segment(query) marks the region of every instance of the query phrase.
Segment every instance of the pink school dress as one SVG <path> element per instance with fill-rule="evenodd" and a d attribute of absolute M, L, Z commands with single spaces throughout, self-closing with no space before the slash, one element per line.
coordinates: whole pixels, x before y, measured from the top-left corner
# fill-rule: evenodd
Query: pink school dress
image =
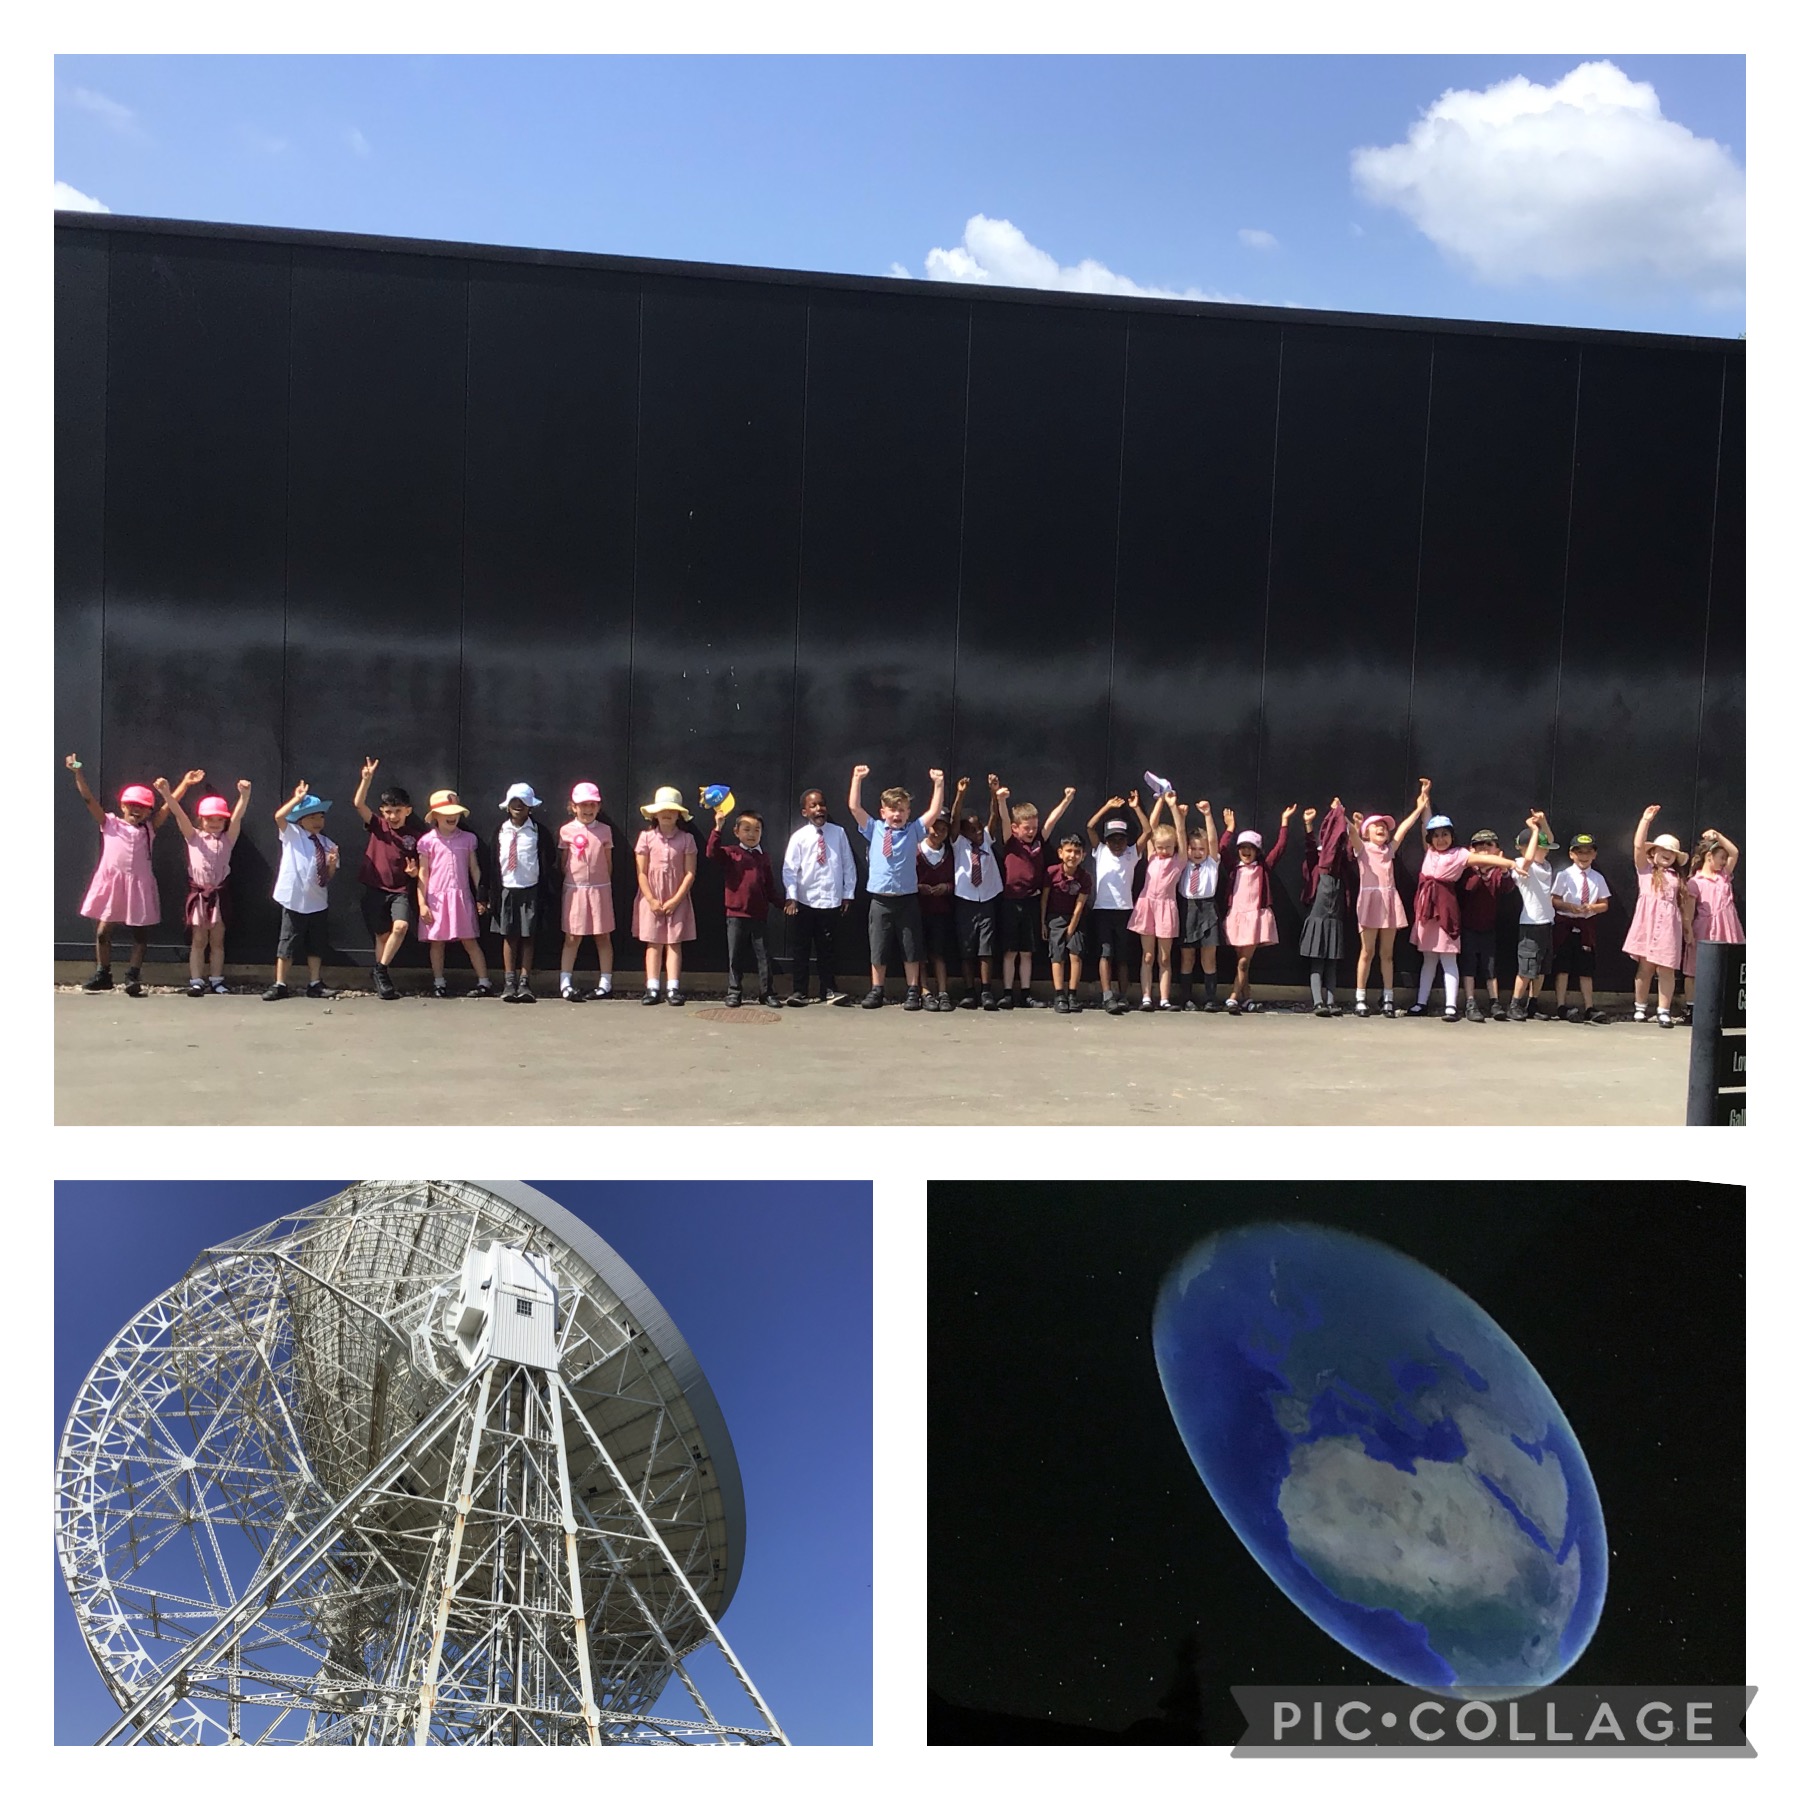
<path fill-rule="evenodd" d="M 419 857 L 426 898 L 432 916 L 429 924 L 421 923 L 418 935 L 422 941 L 455 941 L 477 937 L 479 928 L 473 893 L 472 862 L 478 842 L 472 833 L 460 828 L 446 836 L 433 828 L 420 835 Z"/>
<path fill-rule="evenodd" d="M 1686 944 L 1683 971 L 1691 978 L 1695 973 L 1696 943 L 1710 941 L 1730 943 L 1745 943 L 1745 932 L 1737 910 L 1731 876 L 1722 874 L 1700 873 L 1690 877 L 1689 886 L 1694 898 L 1694 941 Z"/>
<path fill-rule="evenodd" d="M 683 879 L 689 859 L 697 856 L 697 846 L 689 833 L 682 829 L 666 837 L 654 824 L 641 832 L 634 849 L 647 857 L 647 881 L 651 894 L 661 901 L 672 897 Z M 633 932 L 638 941 L 648 944 L 669 944 L 691 940 L 696 934 L 691 892 L 671 914 L 652 914 L 641 891 L 634 902 Z"/>
<path fill-rule="evenodd" d="M 101 823 L 101 857 L 79 910 L 80 915 L 97 921 L 134 927 L 160 923 L 160 902 L 151 866 L 152 829 L 148 823 L 133 824 L 114 814 L 106 814 Z"/>
<path fill-rule="evenodd" d="M 1270 858 L 1265 858 L 1260 865 L 1235 863 L 1221 877 L 1230 884 L 1230 899 L 1224 922 L 1224 934 L 1228 944 L 1239 949 L 1278 943 L 1278 932 L 1272 908 L 1262 903 Z"/>
<path fill-rule="evenodd" d="M 1359 928 L 1402 928 L 1409 924 L 1405 906 L 1395 886 L 1393 867 L 1396 847 L 1391 838 L 1387 845 L 1377 845 L 1353 832 L 1351 846 L 1361 878 L 1356 910 L 1356 921 Z"/>
<path fill-rule="evenodd" d="M 1446 893 L 1448 915 L 1455 920 L 1454 930 L 1440 917 L 1421 917 L 1415 922 L 1411 935 L 1412 943 L 1423 952 L 1456 955 L 1460 953 L 1460 902 L 1452 885 Z M 1469 852 L 1464 848 L 1442 852 L 1426 850 L 1421 869 L 1421 884 L 1428 880 L 1448 884 L 1457 883 L 1467 867 Z"/>
<path fill-rule="evenodd" d="M 197 829 L 186 845 L 189 885 L 184 911 L 184 921 L 191 928 L 210 928 L 228 923 L 226 887 L 233 847 L 227 832 L 212 834 Z"/>
<path fill-rule="evenodd" d="M 1153 854 L 1147 862 L 1144 885 L 1128 919 L 1128 929 L 1141 935 L 1164 939 L 1178 938 L 1181 934 L 1179 907 L 1175 897 L 1177 883 L 1186 865 L 1182 856 Z"/>
<path fill-rule="evenodd" d="M 598 819 L 589 824 L 572 818 L 561 827 L 558 840 L 565 854 L 567 875 L 562 892 L 561 926 L 566 935 L 595 936 L 611 934 L 615 927 L 612 885 L 606 871 L 606 853 L 613 841 L 611 827 Z"/>
<path fill-rule="evenodd" d="M 1657 871 L 1641 869 L 1638 873 L 1639 897 L 1633 919 L 1622 946 L 1626 954 L 1646 959 L 1653 965 L 1673 969 L 1681 966 L 1683 958 L 1683 934 L 1679 898 L 1682 884 L 1673 870 L 1662 870 L 1660 894 L 1656 889 Z"/>

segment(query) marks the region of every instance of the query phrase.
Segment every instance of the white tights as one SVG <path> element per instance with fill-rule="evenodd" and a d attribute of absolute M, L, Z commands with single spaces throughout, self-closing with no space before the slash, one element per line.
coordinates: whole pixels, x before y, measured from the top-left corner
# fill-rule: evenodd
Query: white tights
<path fill-rule="evenodd" d="M 1445 1010 L 1454 1010 L 1457 1002 L 1458 982 L 1458 958 L 1456 953 L 1437 953 L 1425 951 L 1422 956 L 1417 1002 L 1421 1006 L 1427 1006 L 1441 964 L 1445 991 Z"/>

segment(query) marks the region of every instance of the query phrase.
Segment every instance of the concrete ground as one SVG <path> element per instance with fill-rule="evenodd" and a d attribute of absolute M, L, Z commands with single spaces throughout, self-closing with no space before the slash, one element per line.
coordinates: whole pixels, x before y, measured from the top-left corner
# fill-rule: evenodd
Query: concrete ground
<path fill-rule="evenodd" d="M 263 1004 L 254 991 L 193 1001 L 175 989 L 152 989 L 139 999 L 60 988 L 54 1000 L 57 1124 L 115 1123 L 120 1095 L 130 1095 L 132 1119 L 246 1125 L 291 1123 L 304 1112 L 331 1124 L 403 1124 L 420 1119 L 549 1126 L 645 1122 L 804 1124 L 902 1123 L 1297 1125 L 1680 1125 L 1685 1113 L 1689 1032 L 1648 1026 L 1321 1020 L 1297 1009 L 1247 1017 L 1016 1013 L 906 1014 L 893 1002 L 876 1014 L 852 1007 L 730 1011 L 703 995 L 680 1009 L 641 1007 L 634 995 L 577 1007 L 542 998 L 534 1007 L 410 996 L 388 1004 L 356 989 L 329 1000 Z"/>

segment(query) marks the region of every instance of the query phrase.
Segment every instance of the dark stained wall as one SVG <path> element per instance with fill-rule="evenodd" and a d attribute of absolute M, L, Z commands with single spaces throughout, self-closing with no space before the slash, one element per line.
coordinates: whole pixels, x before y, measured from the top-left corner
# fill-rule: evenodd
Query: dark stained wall
<path fill-rule="evenodd" d="M 983 783 L 990 768 L 1046 808 L 1073 784 L 1077 823 L 1152 767 L 1271 835 L 1286 802 L 1405 812 L 1420 773 L 1460 828 L 1511 831 L 1542 805 L 1562 837 L 1591 830 L 1620 901 L 1603 928 L 1603 985 L 1623 984 L 1632 825 L 1648 801 L 1687 843 L 1705 825 L 1744 835 L 1744 353 L 1742 343 L 1133 304 L 87 218 L 57 224 L 56 619 L 58 752 L 79 749 L 98 793 L 198 763 L 221 792 L 248 776 L 256 794 L 235 863 L 234 961 L 272 954 L 272 811 L 300 777 L 337 802 L 329 827 L 348 852 L 332 912 L 345 960 L 368 961 L 354 877 L 362 836 L 348 802 L 365 752 L 415 795 L 455 786 L 486 831 L 509 781 L 532 780 L 557 820 L 573 781 L 598 780 L 616 833 L 622 918 L 639 805 L 659 785 L 731 781 L 779 858 L 804 786 L 823 785 L 840 820 L 851 762 L 924 795 L 933 763 Z M 71 783 L 58 777 L 57 951 L 80 956 L 91 934 L 77 912 L 97 847 Z M 1283 947 L 1258 959 L 1264 980 L 1297 978 L 1298 819 L 1293 856 L 1277 871 Z M 167 953 L 182 943 L 183 856 L 172 828 L 157 843 Z M 722 966 L 720 884 L 702 864 L 696 968 Z"/>

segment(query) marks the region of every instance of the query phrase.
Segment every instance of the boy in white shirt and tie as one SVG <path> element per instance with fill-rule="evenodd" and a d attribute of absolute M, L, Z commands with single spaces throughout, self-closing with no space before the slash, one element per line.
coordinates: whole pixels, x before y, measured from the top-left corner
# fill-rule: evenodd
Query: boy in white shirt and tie
<path fill-rule="evenodd" d="M 856 867 L 846 831 L 830 821 L 824 792 L 814 787 L 801 795 L 800 808 L 805 823 L 791 836 L 783 861 L 784 912 L 791 921 L 792 990 L 787 1005 L 804 1006 L 808 1002 L 809 962 L 816 957 L 819 973 L 821 1002 L 846 1005 L 850 998 L 836 986 L 835 931 L 856 890 Z"/>
<path fill-rule="evenodd" d="M 1598 847 L 1590 834 L 1575 834 L 1568 848 L 1572 862 L 1557 874 L 1551 886 L 1551 903 L 1556 915 L 1554 926 L 1554 965 L 1556 973 L 1554 1016 L 1573 1022 L 1599 1023 L 1603 1017 L 1593 1003 L 1593 977 L 1596 964 L 1597 934 L 1595 920 L 1609 909 L 1610 889 L 1605 877 L 1594 867 Z M 1582 1000 L 1580 1007 L 1566 1006 L 1570 974 L 1578 978 Z"/>

